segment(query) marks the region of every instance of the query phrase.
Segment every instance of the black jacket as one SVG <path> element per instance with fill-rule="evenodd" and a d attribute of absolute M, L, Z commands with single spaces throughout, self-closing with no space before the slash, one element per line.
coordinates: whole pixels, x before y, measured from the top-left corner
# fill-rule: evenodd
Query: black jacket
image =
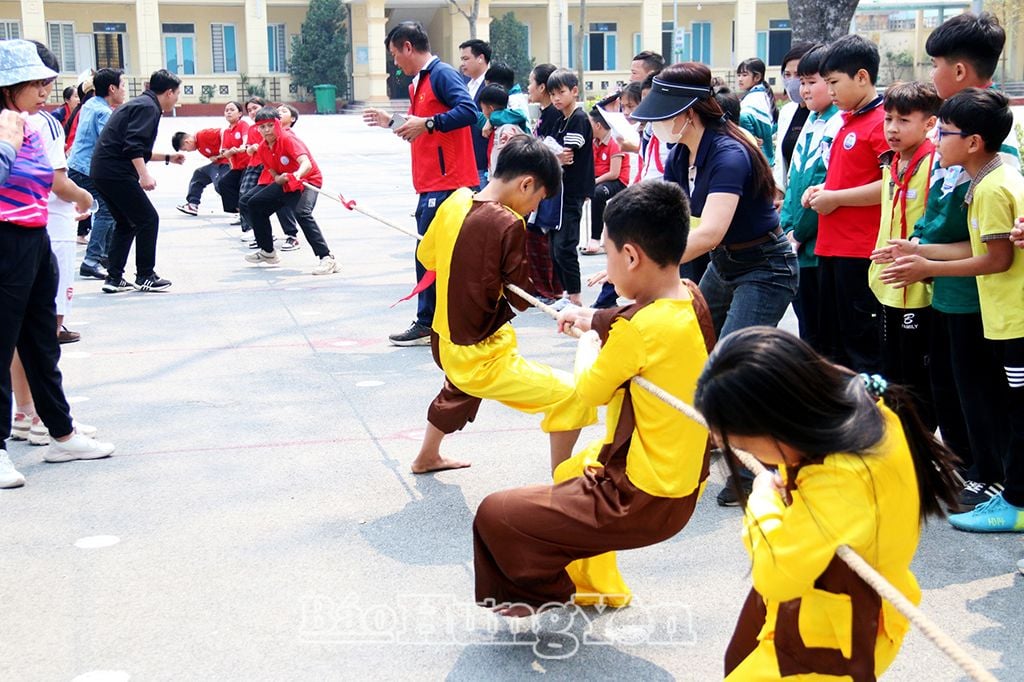
<path fill-rule="evenodd" d="M 156 138 L 162 109 L 155 93 L 149 89 L 142 94 L 114 110 L 100 135 L 93 154 L 90 172 L 91 178 L 118 179 L 138 179 L 138 174 L 131 160 L 137 157 L 149 162 Z"/>

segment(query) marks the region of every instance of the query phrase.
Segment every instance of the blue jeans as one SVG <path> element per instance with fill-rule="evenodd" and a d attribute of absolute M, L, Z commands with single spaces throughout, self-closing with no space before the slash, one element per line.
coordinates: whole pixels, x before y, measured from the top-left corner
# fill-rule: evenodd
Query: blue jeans
<path fill-rule="evenodd" d="M 444 190 L 420 194 L 415 214 L 417 225 L 417 230 L 420 235 L 425 235 L 439 207 L 455 190 Z M 436 303 L 436 287 L 433 285 L 418 294 L 418 301 L 416 322 L 429 328 L 432 324 Z M 426 270 L 414 255 L 416 282 L 420 282 L 425 274 Z"/>
<path fill-rule="evenodd" d="M 99 194 L 89 176 L 72 169 L 68 169 L 68 176 L 75 184 L 89 192 L 92 196 L 96 209 L 92 219 L 92 229 L 84 258 L 83 263 L 92 267 L 99 265 L 102 259 L 107 259 L 114 220 L 106 203 Z"/>
<path fill-rule="evenodd" d="M 799 277 L 797 258 L 784 235 L 780 235 L 765 243 L 732 252 L 722 245 L 711 251 L 710 264 L 700 281 L 699 287 L 708 304 L 716 333 L 720 339 L 739 329 L 757 325 L 776 326 L 797 292 Z"/>

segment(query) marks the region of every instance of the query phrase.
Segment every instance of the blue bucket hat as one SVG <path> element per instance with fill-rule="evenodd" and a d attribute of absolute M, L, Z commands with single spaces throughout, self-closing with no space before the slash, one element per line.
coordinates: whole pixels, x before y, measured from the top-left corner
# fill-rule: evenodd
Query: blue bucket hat
<path fill-rule="evenodd" d="M 44 65 L 38 54 L 36 44 L 25 40 L 8 40 L 0 42 L 0 87 L 39 80 L 44 80 L 56 77 L 58 74 Z"/>

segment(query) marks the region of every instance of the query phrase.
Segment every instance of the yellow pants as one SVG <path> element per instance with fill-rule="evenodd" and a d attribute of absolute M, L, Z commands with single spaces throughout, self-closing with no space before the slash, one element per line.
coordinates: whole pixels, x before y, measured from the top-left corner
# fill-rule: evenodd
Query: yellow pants
<path fill-rule="evenodd" d="M 596 409 L 583 404 L 576 395 L 574 381 L 570 374 L 524 358 L 519 354 L 514 329 L 507 323 L 488 338 L 473 346 L 462 346 L 440 339 L 438 350 L 440 363 L 449 381 L 461 391 L 476 398 L 494 400 L 525 413 L 544 413 L 541 427 L 544 432 L 572 431 L 597 422 Z"/>

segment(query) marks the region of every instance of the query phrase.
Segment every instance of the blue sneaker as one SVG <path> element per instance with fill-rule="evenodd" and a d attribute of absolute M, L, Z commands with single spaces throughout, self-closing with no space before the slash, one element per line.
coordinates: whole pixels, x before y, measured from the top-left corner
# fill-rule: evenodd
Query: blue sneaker
<path fill-rule="evenodd" d="M 974 532 L 1024 532 L 1024 508 L 1014 506 L 1006 502 L 1001 493 L 979 505 L 969 512 L 949 516 L 949 523 L 959 530 Z"/>

